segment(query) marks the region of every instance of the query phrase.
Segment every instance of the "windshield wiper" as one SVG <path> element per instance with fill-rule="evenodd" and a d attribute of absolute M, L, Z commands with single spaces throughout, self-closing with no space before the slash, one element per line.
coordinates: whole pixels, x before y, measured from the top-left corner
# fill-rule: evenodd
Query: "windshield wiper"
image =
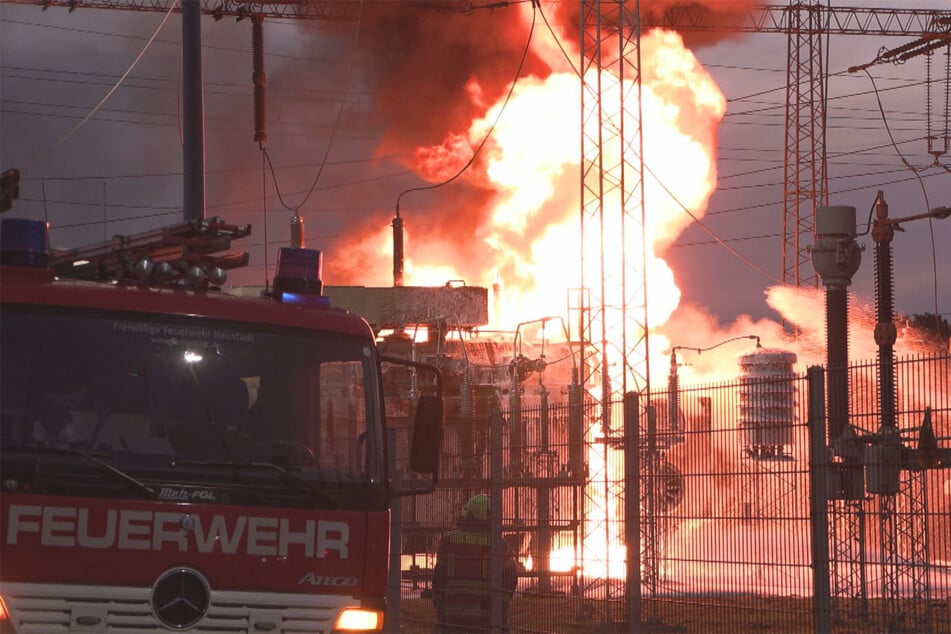
<path fill-rule="evenodd" d="M 338 503 L 334 496 L 314 486 L 291 471 L 280 465 L 268 462 L 249 462 L 245 463 L 239 462 L 174 461 L 172 466 L 191 466 L 238 469 L 253 469 L 273 471 L 281 475 L 284 480 L 294 485 L 299 489 L 310 494 L 313 503 L 321 503 L 333 509 L 337 509 Z"/>
<path fill-rule="evenodd" d="M 102 459 L 108 454 L 98 454 L 74 448 L 20 446 L 17 450 L 48 454 L 71 455 L 79 456 L 103 470 L 144 495 L 146 499 L 154 499 L 155 491 L 149 486 L 127 473 Z"/>

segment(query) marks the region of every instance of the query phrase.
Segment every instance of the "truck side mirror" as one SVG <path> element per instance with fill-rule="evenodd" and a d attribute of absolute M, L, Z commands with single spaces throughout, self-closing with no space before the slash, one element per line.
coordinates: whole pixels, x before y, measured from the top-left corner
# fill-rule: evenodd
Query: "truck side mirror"
<path fill-rule="evenodd" d="M 410 467 L 413 471 L 432 475 L 435 480 L 438 474 L 438 469 L 443 437 L 443 400 L 440 396 L 428 395 L 423 395 L 418 398 L 410 452 Z"/>

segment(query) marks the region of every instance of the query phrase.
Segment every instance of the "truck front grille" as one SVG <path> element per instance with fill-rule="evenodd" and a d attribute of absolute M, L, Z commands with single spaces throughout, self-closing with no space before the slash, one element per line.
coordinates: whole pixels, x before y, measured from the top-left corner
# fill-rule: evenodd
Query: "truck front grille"
<path fill-rule="evenodd" d="M 151 607 L 149 588 L 42 584 L 3 583 L 2 592 L 17 634 L 53 634 L 63 632 L 123 632 L 131 634 L 142 632 L 169 632 L 156 618 Z M 210 604 L 204 615 L 194 626 L 181 631 L 223 634 L 243 632 L 269 632 L 273 634 L 328 634 L 334 620 L 341 607 L 356 604 L 349 597 L 212 590 Z"/>

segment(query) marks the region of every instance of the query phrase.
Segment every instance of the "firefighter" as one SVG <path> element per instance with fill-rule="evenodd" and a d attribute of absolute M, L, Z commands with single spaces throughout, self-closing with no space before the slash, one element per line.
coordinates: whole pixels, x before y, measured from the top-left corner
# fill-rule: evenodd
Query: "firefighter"
<path fill-rule="evenodd" d="M 490 530 L 490 497 L 480 494 L 472 497 L 466 502 L 458 519 L 458 527 L 443 536 L 439 543 L 432 584 L 432 594 L 438 621 L 438 631 L 446 634 L 490 631 L 491 618 L 492 542 Z M 503 631 L 507 631 L 507 619 L 508 605 L 517 583 L 517 562 L 513 552 L 503 540 L 498 539 L 503 551 L 501 566 L 502 592 L 499 596 L 501 601 L 501 624 Z"/>

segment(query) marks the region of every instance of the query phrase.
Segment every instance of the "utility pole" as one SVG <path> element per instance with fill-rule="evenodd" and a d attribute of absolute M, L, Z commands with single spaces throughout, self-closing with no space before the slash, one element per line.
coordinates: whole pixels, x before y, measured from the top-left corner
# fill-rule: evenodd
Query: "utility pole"
<path fill-rule="evenodd" d="M 205 202 L 204 172 L 205 168 L 203 88 L 201 42 L 201 8 L 199 0 L 182 0 L 182 93 L 183 133 L 183 202 L 184 220 L 201 222 L 204 218 Z"/>

